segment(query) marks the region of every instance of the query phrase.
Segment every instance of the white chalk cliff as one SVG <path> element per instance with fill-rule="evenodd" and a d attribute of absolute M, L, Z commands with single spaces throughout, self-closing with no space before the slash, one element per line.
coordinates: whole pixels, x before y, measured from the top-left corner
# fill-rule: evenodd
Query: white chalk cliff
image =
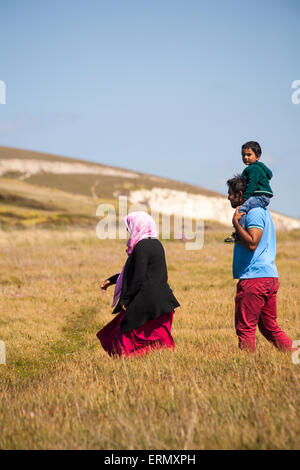
<path fill-rule="evenodd" d="M 23 174 L 20 179 L 25 179 L 33 175 L 45 172 L 45 173 L 62 174 L 96 174 L 108 176 L 119 176 L 127 178 L 138 178 L 138 174 L 126 170 L 122 170 L 105 166 L 101 166 L 98 164 L 87 163 L 89 164 L 54 161 L 47 161 L 32 159 L 19 159 L 0 159 L 0 176 L 9 171 L 15 171 Z"/>
<path fill-rule="evenodd" d="M 217 221 L 228 226 L 232 225 L 233 210 L 228 200 L 225 196 L 213 197 L 203 195 L 187 193 L 187 192 L 156 187 L 151 190 L 138 190 L 130 192 L 130 202 L 133 204 L 144 204 L 151 208 L 153 211 L 157 211 L 163 214 L 172 214 L 188 218 Z M 274 224 L 276 230 L 290 230 L 300 228 L 300 220 L 279 214 L 270 210 Z"/>

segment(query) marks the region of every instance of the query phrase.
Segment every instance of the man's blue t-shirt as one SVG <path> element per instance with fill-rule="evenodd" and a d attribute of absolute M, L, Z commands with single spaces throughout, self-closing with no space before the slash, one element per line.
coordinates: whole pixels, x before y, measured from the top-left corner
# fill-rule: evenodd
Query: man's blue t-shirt
<path fill-rule="evenodd" d="M 263 208 L 255 208 L 250 210 L 246 216 L 246 221 L 245 226 L 246 230 L 250 228 L 258 228 L 264 230 L 259 244 L 254 252 L 249 250 L 239 241 L 235 243 L 233 258 L 233 278 L 238 279 L 258 278 L 267 277 L 279 277 L 275 263 L 276 251 L 276 237 L 272 219 L 268 210 Z"/>

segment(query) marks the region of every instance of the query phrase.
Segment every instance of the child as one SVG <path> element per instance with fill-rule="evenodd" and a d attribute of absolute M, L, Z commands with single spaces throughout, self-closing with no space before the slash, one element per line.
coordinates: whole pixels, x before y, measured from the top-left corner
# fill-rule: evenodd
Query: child
<path fill-rule="evenodd" d="M 243 205 L 238 209 L 240 213 L 244 212 L 247 213 L 251 209 L 257 207 L 267 207 L 273 194 L 272 190 L 269 184 L 269 181 L 272 177 L 272 171 L 265 165 L 259 161 L 262 152 L 259 143 L 251 141 L 242 145 L 242 158 L 246 167 L 242 174 L 242 176 L 245 180 L 247 184 L 243 197 L 244 201 Z M 223 242 L 230 243 L 235 242 L 238 238 L 236 233 L 233 233 L 231 237 L 226 238 Z M 246 215 L 243 215 L 240 220 L 240 223 L 244 228 Z"/>

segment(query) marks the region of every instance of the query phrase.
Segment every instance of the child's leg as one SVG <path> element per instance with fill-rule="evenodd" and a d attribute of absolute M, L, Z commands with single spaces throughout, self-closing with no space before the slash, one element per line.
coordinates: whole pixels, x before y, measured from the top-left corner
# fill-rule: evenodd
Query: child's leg
<path fill-rule="evenodd" d="M 239 224 L 244 228 L 245 228 L 246 214 L 244 214 L 244 216 L 243 214 L 239 220 Z M 241 212 L 240 209 L 239 212 Z"/>
<path fill-rule="evenodd" d="M 266 196 L 262 195 L 260 196 L 255 196 L 256 200 L 256 204 L 259 204 L 254 206 L 255 207 L 260 207 L 264 208 L 268 206 L 270 203 L 270 198 Z"/>
<path fill-rule="evenodd" d="M 243 204 L 239 209 L 239 213 L 246 212 L 246 214 L 252 209 L 255 208 L 260 207 L 264 208 L 268 206 L 270 202 L 270 198 L 266 197 L 268 196 L 260 195 L 262 196 L 253 196 L 246 200 Z M 245 228 L 245 224 L 246 216 L 247 215 L 243 215 L 239 221 L 240 225 L 244 228 Z"/>
<path fill-rule="evenodd" d="M 245 212 L 246 214 L 242 215 L 242 216 L 239 221 L 239 223 L 244 229 L 245 227 L 246 215 L 251 208 L 252 208 L 252 203 L 251 199 L 253 199 L 253 197 L 251 197 L 243 203 L 240 207 L 238 211 L 240 213 L 241 213 Z"/>
<path fill-rule="evenodd" d="M 264 208 L 268 206 L 270 202 L 270 198 L 266 197 L 268 196 L 260 195 L 262 196 L 253 196 L 246 200 L 239 209 L 239 212 L 244 212 L 248 213 L 248 211 L 254 208 L 260 207 Z"/>

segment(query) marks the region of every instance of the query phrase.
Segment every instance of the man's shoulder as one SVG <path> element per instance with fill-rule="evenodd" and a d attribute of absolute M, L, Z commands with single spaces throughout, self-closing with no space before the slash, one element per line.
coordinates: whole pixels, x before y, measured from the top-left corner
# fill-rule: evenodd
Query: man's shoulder
<path fill-rule="evenodd" d="M 263 230 L 265 226 L 266 218 L 268 217 L 269 211 L 264 208 L 259 207 L 251 209 L 246 216 L 246 220 L 247 228 L 259 228 Z"/>
<path fill-rule="evenodd" d="M 252 214 L 253 217 L 254 213 L 256 215 L 263 214 L 265 217 L 267 213 L 269 213 L 268 209 L 267 208 L 259 207 L 254 207 L 256 208 L 251 208 L 247 214 L 247 216 L 250 214 Z"/>

